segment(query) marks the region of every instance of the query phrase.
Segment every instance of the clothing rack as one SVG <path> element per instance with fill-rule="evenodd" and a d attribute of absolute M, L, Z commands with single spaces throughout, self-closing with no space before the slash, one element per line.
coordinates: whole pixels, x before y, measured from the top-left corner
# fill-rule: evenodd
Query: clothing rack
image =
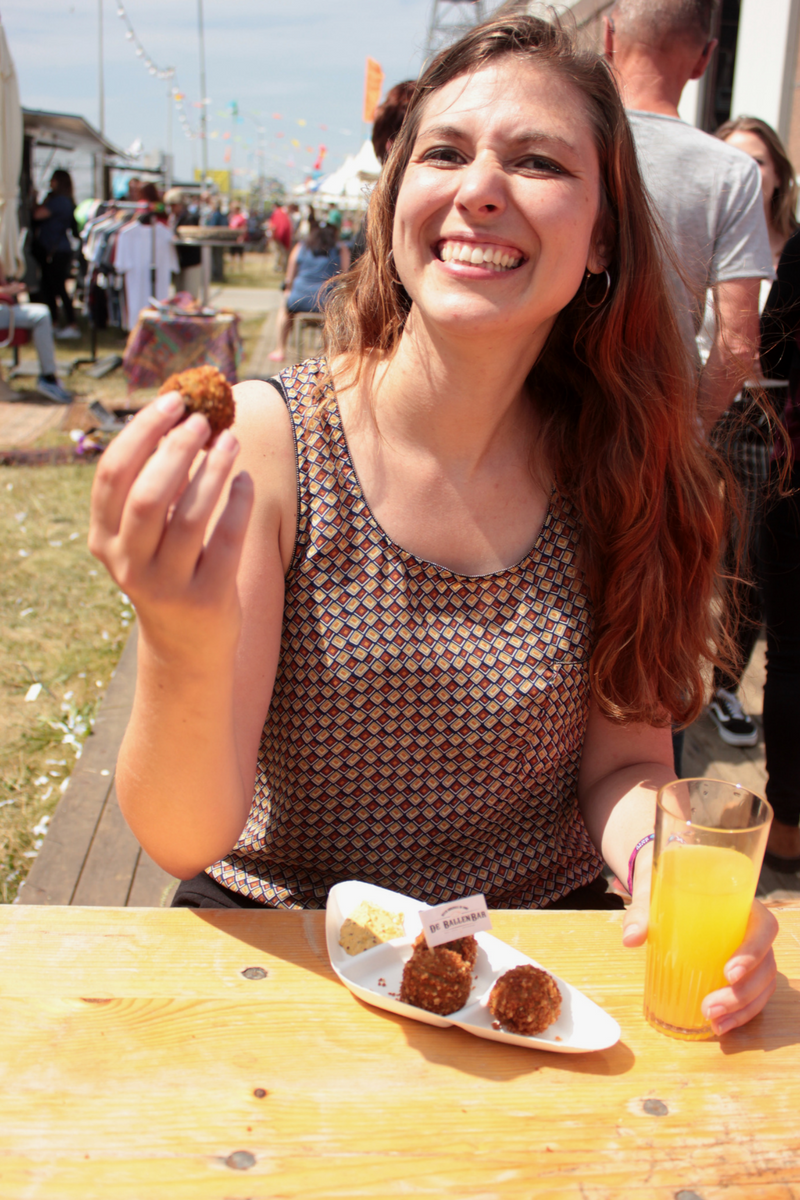
<path fill-rule="evenodd" d="M 87 294 L 85 308 L 90 330 L 90 356 L 73 359 L 72 368 L 79 365 L 87 365 L 91 369 L 86 373 L 93 377 L 100 378 L 114 370 L 122 361 L 120 354 L 110 354 L 98 360 L 97 351 L 97 327 L 92 309 L 88 301 L 88 281 L 89 277 L 87 273 Z M 94 220 L 110 213 L 140 213 L 143 217 L 157 212 L 157 205 L 153 202 L 110 200 L 99 204 L 92 218 Z M 155 291 L 156 270 L 155 255 L 155 231 L 152 242 L 150 278 L 151 276 L 151 290 Z"/>

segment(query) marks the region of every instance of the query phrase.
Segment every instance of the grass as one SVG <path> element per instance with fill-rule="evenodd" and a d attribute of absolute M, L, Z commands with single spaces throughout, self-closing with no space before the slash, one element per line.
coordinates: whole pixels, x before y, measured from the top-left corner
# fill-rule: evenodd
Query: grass
<path fill-rule="evenodd" d="M 0 903 L 12 903 L 42 843 L 50 816 L 54 812 L 123 648 L 133 619 L 132 609 L 103 568 L 89 554 L 86 545 L 93 464 L 0 467 L 0 849 Z M 93 423 L 87 407 L 96 398 L 107 407 L 142 407 L 157 390 L 139 391 L 130 396 L 121 369 L 101 380 L 92 380 L 79 367 L 66 378 L 77 399 L 64 413 L 63 423 L 26 445 L 26 449 L 71 444 L 70 429 L 88 429 Z M 278 277 L 271 275 L 272 255 L 252 255 L 226 272 L 226 283 L 232 286 L 274 286 Z M 239 324 L 244 346 L 240 371 L 244 376 L 264 320 L 259 314 L 246 314 Z M 122 353 L 125 338 L 118 331 L 106 330 L 98 334 L 98 354 Z M 90 352 L 86 334 L 80 341 L 56 344 L 61 364 Z M 20 392 L 35 385 L 35 379 L 21 378 L 13 383 Z M 21 361 L 36 360 L 32 345 L 21 348 Z"/>
<path fill-rule="evenodd" d="M 93 466 L 67 465 L 50 467 L 0 468 L 0 729 L 0 902 L 13 901 L 45 835 L 47 822 L 57 805 L 128 635 L 133 613 L 116 586 L 87 550 L 88 508 Z"/>
<path fill-rule="evenodd" d="M 275 271 L 274 253 L 270 251 L 262 254 L 254 253 L 246 253 L 240 258 L 226 254 L 225 263 L 225 285 L 239 287 L 263 287 L 277 289 L 285 276 L 283 271 Z"/>

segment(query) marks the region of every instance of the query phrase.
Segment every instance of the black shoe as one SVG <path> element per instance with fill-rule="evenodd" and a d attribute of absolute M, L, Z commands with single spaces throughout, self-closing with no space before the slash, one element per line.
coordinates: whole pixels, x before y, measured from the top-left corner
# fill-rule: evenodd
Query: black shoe
<path fill-rule="evenodd" d="M 721 738 L 729 745 L 743 747 L 756 746 L 758 739 L 758 731 L 752 719 L 744 712 L 736 695 L 721 688 L 716 691 L 708 708 L 709 714 L 716 725 Z"/>

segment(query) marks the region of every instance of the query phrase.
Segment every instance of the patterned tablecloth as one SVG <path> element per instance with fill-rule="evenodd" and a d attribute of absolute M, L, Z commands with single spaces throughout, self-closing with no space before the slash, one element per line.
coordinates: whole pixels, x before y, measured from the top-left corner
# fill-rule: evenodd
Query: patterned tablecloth
<path fill-rule="evenodd" d="M 123 360 L 123 368 L 127 378 L 129 391 L 161 385 L 170 374 L 201 365 L 213 365 L 221 371 L 230 383 L 236 383 L 242 348 L 237 314 L 221 312 L 209 317 L 161 314 L 152 309 L 143 309 L 128 339 Z"/>

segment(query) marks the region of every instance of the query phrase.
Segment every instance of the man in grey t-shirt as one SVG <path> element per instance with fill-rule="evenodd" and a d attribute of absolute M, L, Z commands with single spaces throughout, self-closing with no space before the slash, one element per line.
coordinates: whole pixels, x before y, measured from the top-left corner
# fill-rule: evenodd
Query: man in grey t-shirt
<path fill-rule="evenodd" d="M 635 138 L 642 174 L 663 228 L 672 243 L 684 282 L 669 268 L 676 294 L 678 311 L 688 342 L 696 355 L 695 337 L 701 328 L 707 291 L 712 288 L 718 317 L 715 340 L 698 384 L 698 410 L 708 430 L 729 406 L 752 369 L 758 341 L 758 297 L 760 280 L 774 277 L 757 164 L 746 155 L 679 119 L 678 106 L 685 84 L 703 75 L 717 42 L 709 37 L 715 0 L 618 0 L 606 25 L 606 54 L 614 67 Z"/>
<path fill-rule="evenodd" d="M 760 281 L 774 277 L 758 167 L 750 157 L 680 120 L 677 108 L 687 82 L 702 77 L 717 43 L 710 37 L 715 0 L 618 0 L 606 21 L 605 50 L 614 67 L 635 140 L 642 174 L 664 231 L 673 247 L 680 274 L 666 265 L 676 299 L 676 310 L 698 368 L 698 412 L 708 432 L 733 401 L 753 369 L 759 336 L 758 304 Z M 726 743 L 738 745 L 755 745 L 758 731 L 736 696 L 739 678 L 715 672 L 715 691 L 709 711 Z M 713 292 L 716 325 L 708 359 L 701 370 L 696 343 L 709 291 Z M 742 672 L 753 646 L 742 639 L 737 649 Z M 676 770 L 680 773 L 681 735 L 676 735 Z"/>

